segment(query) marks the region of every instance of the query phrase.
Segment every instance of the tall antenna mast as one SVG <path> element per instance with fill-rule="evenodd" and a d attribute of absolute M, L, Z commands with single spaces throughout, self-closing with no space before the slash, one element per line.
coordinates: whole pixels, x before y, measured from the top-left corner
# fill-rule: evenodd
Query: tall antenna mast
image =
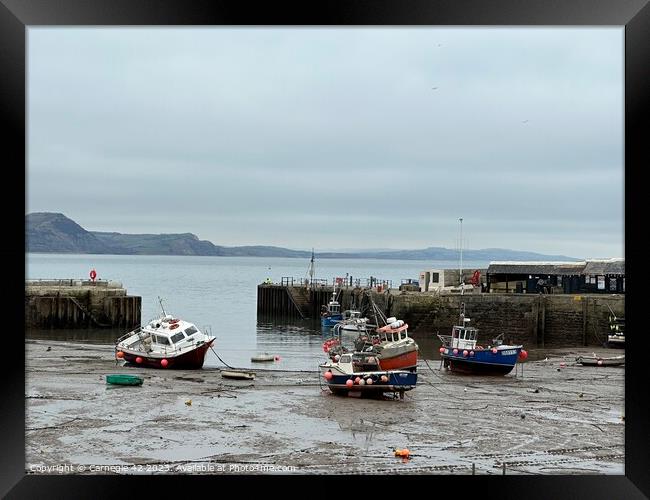
<path fill-rule="evenodd" d="M 312 253 L 310 263 L 307 274 L 309 277 L 309 283 L 308 287 L 310 288 L 313 287 L 313 283 L 315 271 L 314 266 L 314 250 L 312 247 Z"/>
<path fill-rule="evenodd" d="M 462 272 L 463 260 L 462 261 L 463 239 L 462 227 L 463 217 L 459 218 L 460 226 L 460 239 L 459 243 L 460 251 L 460 261 L 459 276 L 461 291 L 461 295 L 465 294 L 464 293 L 464 289 L 462 276 Z"/>

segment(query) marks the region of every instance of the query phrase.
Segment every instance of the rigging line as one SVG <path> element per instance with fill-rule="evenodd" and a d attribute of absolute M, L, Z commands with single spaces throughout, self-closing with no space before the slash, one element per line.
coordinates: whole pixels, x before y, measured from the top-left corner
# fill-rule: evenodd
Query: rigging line
<path fill-rule="evenodd" d="M 444 391 L 433 384 L 429 382 L 425 382 L 429 385 L 443 394 L 449 397 L 453 397 L 452 396 Z M 441 379 L 443 378 L 433 370 L 426 359 L 423 359 L 423 360 L 429 369 L 433 374 Z M 458 398 L 462 400 L 463 400 L 467 399 L 459 394 L 458 393 Z"/>
<path fill-rule="evenodd" d="M 210 348 L 212 351 L 217 357 L 226 367 L 232 369 L 236 369 L 229 365 L 224 361 L 223 361 L 213 348 L 211 345 Z"/>

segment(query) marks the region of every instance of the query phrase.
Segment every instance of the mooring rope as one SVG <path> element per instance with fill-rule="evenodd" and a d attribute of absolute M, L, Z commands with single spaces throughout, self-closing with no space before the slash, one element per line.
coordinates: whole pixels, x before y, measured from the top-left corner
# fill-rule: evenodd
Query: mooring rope
<path fill-rule="evenodd" d="M 427 381 L 424 382 L 426 383 L 443 394 L 448 397 L 453 397 L 432 383 Z M 442 380 L 442 377 L 433 370 L 426 359 L 423 359 L 423 360 L 431 372 L 433 374 Z M 457 397 L 462 400 L 463 400 L 467 399 L 459 394 L 458 393 Z"/>
<path fill-rule="evenodd" d="M 210 348 L 212 351 L 217 357 L 227 368 L 232 369 L 236 369 L 229 365 L 224 361 L 223 361 L 213 348 L 211 345 Z"/>

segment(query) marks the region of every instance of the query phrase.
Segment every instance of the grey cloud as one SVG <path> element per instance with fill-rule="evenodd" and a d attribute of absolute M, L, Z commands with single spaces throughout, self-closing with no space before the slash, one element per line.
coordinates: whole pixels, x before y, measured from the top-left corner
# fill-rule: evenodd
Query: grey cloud
<path fill-rule="evenodd" d="M 623 154 L 623 32 L 621 28 L 527 29 L 322 29 L 112 29 L 30 28 L 28 32 L 28 210 L 62 211 L 89 229 L 128 231 L 191 231 L 218 244 L 269 244 L 293 247 L 416 247 L 448 244 L 454 238 L 458 213 L 478 222 L 472 238 L 474 248 L 495 246 L 569 255 L 622 254 Z M 392 242 L 374 241 L 383 233 L 398 235 Z"/>

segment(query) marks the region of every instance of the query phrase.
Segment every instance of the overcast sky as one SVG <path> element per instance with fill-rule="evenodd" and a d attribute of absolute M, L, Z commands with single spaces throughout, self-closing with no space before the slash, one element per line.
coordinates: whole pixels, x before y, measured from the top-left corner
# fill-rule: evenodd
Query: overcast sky
<path fill-rule="evenodd" d="M 586 258 L 623 256 L 623 217 L 623 28 L 383 28 L 232 28 L 29 28 L 28 33 L 28 135 L 27 212 L 60 211 L 87 229 L 133 233 L 189 232 L 220 245 L 262 244 L 304 249 L 458 247 L 458 217 L 463 217 L 464 248 L 499 247 Z"/>

